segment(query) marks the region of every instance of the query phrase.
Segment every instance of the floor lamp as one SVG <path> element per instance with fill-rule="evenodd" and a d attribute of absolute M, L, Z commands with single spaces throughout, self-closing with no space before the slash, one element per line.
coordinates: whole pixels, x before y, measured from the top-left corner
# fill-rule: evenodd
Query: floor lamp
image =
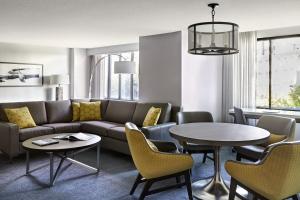
<path fill-rule="evenodd" d="M 124 59 L 124 61 L 118 61 L 114 62 L 114 73 L 117 74 L 135 74 L 135 62 L 133 61 L 128 61 L 126 60 L 128 59 L 121 55 L 114 54 L 112 55 L 117 56 L 121 59 L 119 60 Z M 108 57 L 108 55 L 101 57 L 92 67 L 90 76 L 89 85 L 89 98 L 91 98 L 92 84 L 95 74 L 96 69 L 104 59 Z"/>

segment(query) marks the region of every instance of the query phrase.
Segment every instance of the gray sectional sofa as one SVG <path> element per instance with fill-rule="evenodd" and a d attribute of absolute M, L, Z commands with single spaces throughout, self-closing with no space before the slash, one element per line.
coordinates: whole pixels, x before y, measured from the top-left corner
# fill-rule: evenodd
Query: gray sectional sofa
<path fill-rule="evenodd" d="M 130 154 L 126 138 L 124 126 L 126 122 L 134 122 L 137 126 L 142 127 L 143 121 L 148 111 L 151 106 L 160 107 L 162 110 L 157 126 L 146 127 L 142 128 L 147 138 L 157 140 L 172 140 L 168 131 L 171 126 L 175 125 L 177 111 L 181 111 L 179 107 L 172 107 L 170 103 L 147 103 L 126 101 L 108 100 L 101 100 L 102 121 L 88 121 L 72 122 L 72 101 L 86 101 L 88 100 L 66 100 L 64 101 L 46 101 L 26 102 L 4 103 L 0 103 L 0 150 L 9 156 L 10 159 L 18 155 L 23 152 L 22 146 L 22 142 L 30 138 L 43 135 L 58 133 L 63 133 L 82 132 L 100 135 L 102 138 L 101 144 L 102 148 L 110 149 L 116 151 L 126 154 Z M 38 127 L 21 129 L 15 124 L 9 123 L 3 108 L 13 108 L 22 107 L 27 106 L 29 110 Z M 99 101 L 99 99 L 91 99 L 90 101 Z"/>

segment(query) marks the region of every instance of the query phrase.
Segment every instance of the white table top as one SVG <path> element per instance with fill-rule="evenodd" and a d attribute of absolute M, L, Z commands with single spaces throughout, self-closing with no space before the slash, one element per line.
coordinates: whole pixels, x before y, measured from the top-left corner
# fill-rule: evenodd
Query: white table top
<path fill-rule="evenodd" d="M 227 123 L 190 123 L 188 124 L 184 124 L 171 127 L 169 131 L 172 136 L 178 140 L 192 143 L 204 145 L 221 146 L 239 146 L 248 145 L 259 144 L 263 143 L 267 141 L 270 134 L 268 131 L 257 127 L 237 124 Z"/>

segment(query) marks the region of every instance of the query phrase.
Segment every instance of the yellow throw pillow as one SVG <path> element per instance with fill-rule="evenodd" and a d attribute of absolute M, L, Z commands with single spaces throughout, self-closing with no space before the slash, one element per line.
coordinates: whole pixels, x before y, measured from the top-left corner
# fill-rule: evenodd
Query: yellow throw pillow
<path fill-rule="evenodd" d="M 78 102 L 72 102 L 72 111 L 73 117 L 72 121 L 79 121 L 80 119 L 80 103 Z"/>
<path fill-rule="evenodd" d="M 20 107 L 22 108 L 4 109 L 4 110 L 8 119 L 10 123 L 13 123 L 19 126 L 19 128 L 23 129 L 24 128 L 28 128 L 35 127 L 36 125 L 29 111 L 28 107 Z"/>
<path fill-rule="evenodd" d="M 161 108 L 159 108 L 151 107 L 148 112 L 145 118 L 143 123 L 143 127 L 152 126 L 156 125 L 159 119 L 161 112 Z"/>
<path fill-rule="evenodd" d="M 287 137 L 286 135 L 282 135 L 274 134 L 271 133 L 267 142 L 260 145 L 261 146 L 266 147 L 270 145 L 275 143 L 280 142 L 286 139 Z"/>
<path fill-rule="evenodd" d="M 80 102 L 80 121 L 95 120 L 101 120 L 101 102 L 99 101 L 95 102 Z"/>

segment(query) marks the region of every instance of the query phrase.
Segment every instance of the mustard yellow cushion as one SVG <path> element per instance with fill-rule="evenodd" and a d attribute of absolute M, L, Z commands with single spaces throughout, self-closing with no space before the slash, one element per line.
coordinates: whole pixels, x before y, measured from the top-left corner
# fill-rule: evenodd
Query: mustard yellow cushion
<path fill-rule="evenodd" d="M 286 135 L 282 135 L 274 134 L 271 133 L 267 142 L 260 145 L 261 146 L 266 147 L 270 145 L 275 143 L 280 142 L 286 139 L 287 137 Z"/>
<path fill-rule="evenodd" d="M 101 112 L 100 108 L 101 102 L 99 101 L 95 102 L 80 102 L 80 121 L 95 120 L 101 120 Z"/>
<path fill-rule="evenodd" d="M 20 107 L 22 108 L 4 109 L 4 110 L 8 119 L 10 123 L 13 123 L 19 126 L 19 128 L 23 129 L 24 128 L 28 128 L 35 127 L 36 125 L 29 111 L 28 107 Z"/>
<path fill-rule="evenodd" d="M 156 125 L 160 116 L 161 112 L 161 108 L 159 108 L 151 107 L 148 112 L 145 118 L 143 123 L 143 127 L 152 126 Z"/>
<path fill-rule="evenodd" d="M 79 121 L 80 119 L 80 103 L 78 102 L 72 102 L 72 109 L 73 117 L 72 121 Z"/>

